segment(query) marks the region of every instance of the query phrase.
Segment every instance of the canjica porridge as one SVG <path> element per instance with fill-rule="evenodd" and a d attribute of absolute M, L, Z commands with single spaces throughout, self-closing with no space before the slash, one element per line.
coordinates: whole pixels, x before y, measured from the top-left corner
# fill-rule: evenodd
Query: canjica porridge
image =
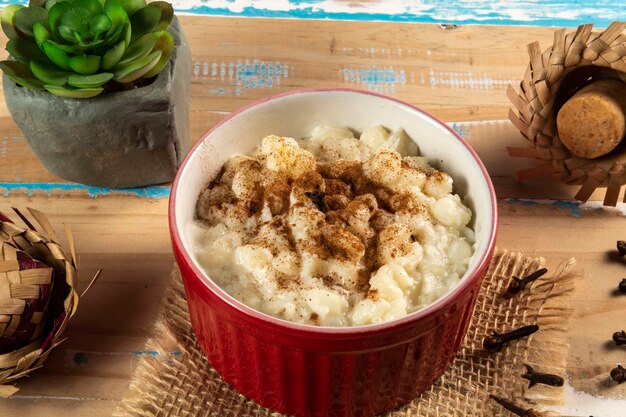
<path fill-rule="evenodd" d="M 199 196 L 192 232 L 195 256 L 210 278 L 238 300 L 262 312 L 293 322 L 324 326 L 349 326 L 373 324 L 400 318 L 435 301 L 456 285 L 466 270 L 474 250 L 474 233 L 468 226 L 472 217 L 471 211 L 453 191 L 453 181 L 449 175 L 430 166 L 426 157 L 419 156 L 416 144 L 401 130 L 390 133 L 382 125 L 365 129 L 358 138 L 347 128 L 317 127 L 310 138 L 298 140 L 268 135 L 250 155 L 237 155 L 230 158 L 214 181 Z"/>

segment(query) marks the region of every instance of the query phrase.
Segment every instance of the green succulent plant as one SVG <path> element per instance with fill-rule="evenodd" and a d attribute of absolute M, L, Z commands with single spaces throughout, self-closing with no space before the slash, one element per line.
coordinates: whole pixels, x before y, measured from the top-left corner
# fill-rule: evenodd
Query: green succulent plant
<path fill-rule="evenodd" d="M 155 76 L 164 68 L 174 49 L 173 36 L 166 30 L 173 17 L 173 8 L 168 2 L 155 1 L 148 4 L 143 0 L 31 0 L 27 7 L 15 3 L 4 7 L 0 20 L 2 28 L 9 39 L 6 46 L 11 59 L 0 62 L 0 67 L 6 75 L 18 84 L 31 89 L 47 91 L 58 96 L 76 98 L 89 98 L 100 94 L 107 85 L 132 83 L 142 78 L 148 79 Z"/>

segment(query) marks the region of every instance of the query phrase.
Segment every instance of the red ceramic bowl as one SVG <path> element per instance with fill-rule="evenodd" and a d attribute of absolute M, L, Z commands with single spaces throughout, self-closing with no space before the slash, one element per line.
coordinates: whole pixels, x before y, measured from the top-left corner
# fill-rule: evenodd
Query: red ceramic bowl
<path fill-rule="evenodd" d="M 443 373 L 452 360 L 467 330 L 482 279 L 493 251 L 497 225 L 496 197 L 489 176 L 478 157 L 466 142 L 445 124 L 413 106 L 378 94 L 348 89 L 315 89 L 295 91 L 267 98 L 247 106 L 226 118 L 206 133 L 185 159 L 175 179 L 169 204 L 169 220 L 174 252 L 181 270 L 187 295 L 192 324 L 202 348 L 212 365 L 230 385 L 259 404 L 284 413 L 299 416 L 369 416 L 393 409 L 410 401 L 433 384 Z M 374 325 L 340 328 L 318 327 L 290 323 L 253 310 L 230 296 L 205 274 L 192 255 L 191 239 L 187 229 L 194 216 L 195 204 L 201 189 L 207 185 L 227 159 L 235 153 L 248 153 L 268 134 L 298 137 L 308 136 L 313 128 L 321 124 L 345 126 L 358 131 L 375 124 L 381 124 L 391 129 L 403 127 L 418 144 L 421 153 L 454 178 L 456 190 L 472 209 L 477 244 L 468 271 L 452 291 L 428 307 L 395 321 Z"/>

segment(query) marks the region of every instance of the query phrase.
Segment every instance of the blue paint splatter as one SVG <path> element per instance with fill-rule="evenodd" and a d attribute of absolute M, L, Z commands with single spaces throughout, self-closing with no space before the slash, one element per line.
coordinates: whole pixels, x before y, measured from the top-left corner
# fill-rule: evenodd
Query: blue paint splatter
<path fill-rule="evenodd" d="M 381 93 L 395 93 L 397 85 L 406 85 L 406 75 L 404 70 L 394 70 L 393 67 L 386 67 L 380 68 L 375 65 L 359 69 L 352 69 L 348 68 L 340 69 L 339 73 L 344 82 L 349 83 L 358 84 L 366 86 L 369 91 L 373 91 Z"/>
<path fill-rule="evenodd" d="M 242 91 L 242 86 L 244 90 L 263 88 L 272 88 L 275 82 L 279 85 L 281 77 L 287 78 L 287 74 L 288 66 L 277 63 L 269 63 L 265 62 L 262 71 L 261 61 L 256 60 L 252 61 L 245 61 L 245 64 L 238 63 L 236 68 L 235 77 L 237 87 L 236 90 L 236 94 L 240 95 Z M 273 71 L 270 70 L 266 76 L 265 74 L 268 64 Z"/>
<path fill-rule="evenodd" d="M 536 201 L 534 200 L 522 199 L 512 198 L 508 198 L 503 200 L 504 201 L 511 204 L 517 204 L 529 206 L 535 206 L 540 204 Z"/>
<path fill-rule="evenodd" d="M 576 218 L 580 218 L 582 214 L 581 206 L 583 203 L 573 201 L 559 200 L 537 200 L 523 199 L 510 198 L 502 200 L 510 204 L 518 204 L 528 206 L 532 206 L 543 205 L 550 206 L 562 209 L 569 210 L 571 215 Z"/>
<path fill-rule="evenodd" d="M 179 2 L 176 12 L 183 12 L 213 16 L 283 18 L 402 22 L 503 25 L 563 26 L 570 27 L 585 23 L 593 22 L 599 27 L 606 27 L 614 20 L 626 20 L 626 8 L 616 6 L 615 0 L 543 0 L 539 2 L 534 0 L 498 1 L 479 1 L 447 2 L 439 0 L 416 0 L 403 2 L 404 7 L 402 13 L 390 7 L 390 12 L 369 12 L 367 6 L 358 8 L 354 7 L 350 12 L 326 10 L 323 6 L 324 0 L 290 0 L 291 9 L 283 10 L 282 6 L 273 8 L 270 1 L 264 2 L 257 2 L 257 6 L 239 7 L 236 0 L 230 1 L 232 7 L 216 7 L 202 1 Z M 0 0 L 0 6 L 16 2 L 12 0 Z M 17 0 L 17 3 L 26 4 L 28 0 Z"/>
<path fill-rule="evenodd" d="M 161 355 L 162 354 L 156 351 L 136 351 L 134 352 L 130 352 L 130 355 L 137 356 L 147 356 L 156 357 Z M 182 352 L 176 351 L 172 351 L 174 352 L 169 352 L 167 353 L 173 356 L 178 357 L 182 356 Z"/>
<path fill-rule="evenodd" d="M 552 206 L 569 210 L 574 218 L 580 218 L 582 213 L 581 214 L 581 209 L 580 207 L 581 203 L 571 202 L 573 201 L 565 201 L 559 200 L 552 202 Z"/>
<path fill-rule="evenodd" d="M 219 82 L 233 84 L 234 89 L 226 88 L 222 87 L 210 89 L 208 93 L 219 94 L 229 94 L 233 92 L 238 96 L 248 90 L 255 89 L 271 89 L 276 85 L 280 85 L 282 79 L 288 78 L 289 74 L 289 69 L 288 65 L 278 62 L 274 62 L 258 60 L 248 60 L 226 63 L 225 62 L 219 63 L 215 62 L 211 63 L 194 62 L 193 67 L 193 74 L 195 78 L 201 77 L 206 78 L 210 76 L 216 82 L 219 75 Z"/>
<path fill-rule="evenodd" d="M 144 198 L 148 198 L 157 199 L 169 197 L 170 191 L 170 186 L 151 186 L 135 188 L 113 188 L 89 186 L 71 183 L 26 182 L 0 182 L 0 192 L 3 196 L 7 197 L 14 191 L 22 192 L 29 196 L 33 195 L 37 192 L 42 192 L 51 195 L 56 192 L 62 194 L 66 192 L 86 191 L 89 197 L 94 197 L 104 196 L 115 193 L 129 194 Z"/>
<path fill-rule="evenodd" d="M 226 94 L 228 91 L 228 93 L 232 90 L 228 89 L 221 88 L 218 88 L 214 89 L 209 89 L 208 92 L 214 94 Z"/>
<path fill-rule="evenodd" d="M 462 123 L 454 122 L 449 126 L 457 133 L 457 134 L 465 138 L 469 138 L 470 134 L 469 130 Z"/>
<path fill-rule="evenodd" d="M 195 14 L 219 16 L 281 18 L 350 20 L 359 21 L 471 24 L 512 25 L 560 26 L 573 26 L 594 21 L 598 27 L 606 27 L 614 20 L 626 20 L 626 11 L 607 0 L 583 1 L 557 1 L 537 3 L 528 1 L 510 2 L 508 8 L 506 2 L 468 2 L 464 5 L 457 2 L 443 2 L 439 0 L 421 0 L 421 10 L 409 11 L 402 13 L 383 13 L 362 11 L 354 12 L 336 12 L 325 10 L 319 7 L 294 7 L 288 10 L 266 9 L 251 7 L 236 9 L 214 7 L 205 4 L 176 10 Z M 495 3 L 502 7 L 496 8 L 485 7 L 485 3 L 489 5 Z M 521 18 L 516 18 L 516 13 L 521 10 L 525 12 Z M 586 11 L 593 10 L 593 15 Z M 576 13 L 577 7 L 580 12 Z"/>

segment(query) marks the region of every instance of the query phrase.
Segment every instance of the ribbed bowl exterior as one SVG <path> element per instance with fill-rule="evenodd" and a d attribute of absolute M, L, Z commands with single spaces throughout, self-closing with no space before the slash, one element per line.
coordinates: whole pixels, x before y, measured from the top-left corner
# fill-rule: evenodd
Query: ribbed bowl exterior
<path fill-rule="evenodd" d="M 268 408 L 299 417 L 369 416 L 393 409 L 412 400 L 441 376 L 452 360 L 467 330 L 479 289 L 493 252 L 497 230 L 497 200 L 488 173 L 468 143 L 444 123 L 419 109 L 392 98 L 369 92 L 347 89 L 322 88 L 287 92 L 252 103 L 230 115 L 207 132 L 186 157 L 174 182 L 169 204 L 169 221 L 174 252 L 181 271 L 187 294 L 191 320 L 201 347 L 212 365 L 226 381 L 247 397 Z M 279 134 L 300 138 L 321 122 L 363 128 L 372 125 L 371 114 L 376 114 L 377 123 L 409 129 L 421 151 L 442 163 L 442 167 L 453 176 L 473 208 L 476 249 L 465 276 L 449 293 L 422 310 L 391 322 L 359 327 L 331 328 L 308 326 L 287 322 L 261 313 L 235 300 L 206 275 L 193 259 L 190 238 L 187 228 L 194 218 L 196 201 L 202 187 L 210 181 L 230 155 L 249 152 L 265 134 Z"/>
<path fill-rule="evenodd" d="M 184 260 L 178 258 L 186 290 L 192 324 L 201 347 L 211 364 L 222 376 L 225 381 L 247 397 L 264 406 L 283 413 L 300 417 L 317 417 L 370 416 L 393 409 L 409 402 L 432 385 L 443 373 L 454 357 L 467 330 L 484 271 L 476 277 L 474 285 L 448 305 L 426 319 L 394 330 L 390 335 L 370 336 L 366 331 L 346 342 L 360 348 L 353 350 L 340 348 L 335 351 L 323 340 L 314 340 L 291 333 L 287 339 L 284 334 L 257 328 L 239 317 L 218 297 L 211 294 L 190 268 L 186 269 Z M 382 338 L 391 338 L 396 342 L 385 346 L 379 346 Z M 343 337 L 334 333 L 334 339 Z"/>

